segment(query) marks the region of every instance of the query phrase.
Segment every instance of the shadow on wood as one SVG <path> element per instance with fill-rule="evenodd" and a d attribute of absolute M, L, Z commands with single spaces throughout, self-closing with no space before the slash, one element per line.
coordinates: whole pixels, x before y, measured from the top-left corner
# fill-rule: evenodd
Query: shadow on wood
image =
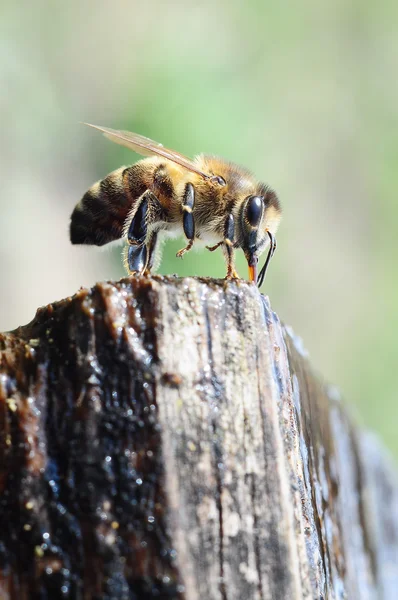
<path fill-rule="evenodd" d="M 0 336 L 0 595 L 1 599 L 172 599 L 203 600 L 396 599 L 398 591 L 398 495 L 394 471 L 373 438 L 354 429 L 333 388 L 328 388 L 312 373 L 299 340 L 278 319 L 254 285 L 238 282 L 152 277 L 101 284 L 40 310 L 31 324 Z"/>

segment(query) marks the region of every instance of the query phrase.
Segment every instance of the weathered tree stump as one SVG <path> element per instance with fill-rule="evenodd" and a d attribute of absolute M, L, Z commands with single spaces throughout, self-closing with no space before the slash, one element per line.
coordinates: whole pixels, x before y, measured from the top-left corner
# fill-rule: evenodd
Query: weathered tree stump
<path fill-rule="evenodd" d="M 5 600 L 50 599 L 172 599 L 201 600 L 396 599 L 398 595 L 398 492 L 394 470 L 372 437 L 355 429 L 336 395 L 312 373 L 299 341 L 283 326 L 254 286 L 238 282 L 153 277 L 125 279 L 117 283 L 103 283 L 40 310 L 31 324 L 0 336 L 0 598 Z"/>

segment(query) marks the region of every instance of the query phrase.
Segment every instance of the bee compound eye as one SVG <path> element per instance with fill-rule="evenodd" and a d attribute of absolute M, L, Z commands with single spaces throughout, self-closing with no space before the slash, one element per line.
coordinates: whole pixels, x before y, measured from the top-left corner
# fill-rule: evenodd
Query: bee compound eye
<path fill-rule="evenodd" d="M 210 178 L 213 184 L 214 183 L 221 186 L 222 187 L 226 185 L 226 183 L 225 179 L 220 176 L 214 176 Z"/>
<path fill-rule="evenodd" d="M 249 223 L 251 227 L 258 227 L 262 217 L 263 209 L 263 201 L 262 197 L 258 196 L 249 196 L 247 199 L 246 209 L 245 214 L 247 222 Z"/>

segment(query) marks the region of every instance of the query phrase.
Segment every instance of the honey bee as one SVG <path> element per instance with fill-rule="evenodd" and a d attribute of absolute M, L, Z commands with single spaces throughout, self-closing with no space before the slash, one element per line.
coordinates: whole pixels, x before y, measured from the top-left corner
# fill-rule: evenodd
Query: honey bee
<path fill-rule="evenodd" d="M 198 241 L 203 241 L 210 252 L 222 247 L 227 266 L 226 278 L 239 278 L 234 265 L 235 250 L 242 248 L 248 264 L 249 280 L 261 286 L 270 261 L 276 249 L 275 234 L 281 218 L 281 207 L 276 193 L 267 185 L 257 182 L 251 173 L 244 168 L 212 156 L 200 155 L 192 160 L 141 135 L 87 124 L 103 133 L 108 139 L 147 157 L 128 167 L 121 167 L 93 185 L 76 206 L 71 216 L 70 237 L 72 244 L 88 244 L 101 246 L 123 237 L 126 241 L 124 261 L 129 273 L 149 274 L 154 265 L 160 238 L 184 233 L 188 244 L 176 254 L 181 258 Z M 264 265 L 258 274 L 258 257 L 268 246 L 268 253 Z"/>

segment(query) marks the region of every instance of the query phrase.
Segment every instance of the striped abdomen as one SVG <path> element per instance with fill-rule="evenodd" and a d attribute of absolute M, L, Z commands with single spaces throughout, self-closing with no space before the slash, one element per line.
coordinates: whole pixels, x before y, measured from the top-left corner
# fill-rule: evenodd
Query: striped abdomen
<path fill-rule="evenodd" d="M 112 172 L 108 176 L 91 187 L 76 206 L 71 216 L 70 231 L 70 239 L 73 244 L 87 244 L 100 246 L 122 237 L 125 220 L 135 201 L 147 189 L 150 182 L 148 178 L 148 167 L 138 163 L 130 167 L 122 167 Z"/>

